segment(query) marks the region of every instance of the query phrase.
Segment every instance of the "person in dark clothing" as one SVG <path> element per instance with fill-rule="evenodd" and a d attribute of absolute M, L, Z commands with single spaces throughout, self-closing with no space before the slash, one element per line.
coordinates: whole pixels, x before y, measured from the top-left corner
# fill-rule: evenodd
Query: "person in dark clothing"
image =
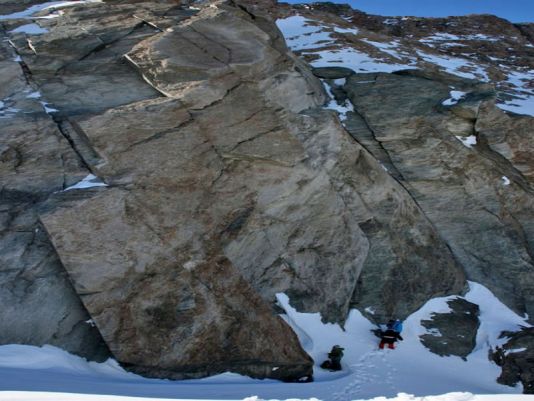
<path fill-rule="evenodd" d="M 403 339 L 399 332 L 398 332 L 393 329 L 393 321 L 392 323 L 387 325 L 387 330 L 381 332 L 381 341 L 379 345 L 380 350 L 381 349 L 385 349 L 384 348 L 387 343 L 389 349 L 395 349 L 395 342 L 399 340 L 403 341 Z"/>
<path fill-rule="evenodd" d="M 342 369 L 341 364 L 341 360 L 344 354 L 343 353 L 344 348 L 342 348 L 338 345 L 334 345 L 328 355 L 329 360 L 325 361 L 321 364 L 321 368 L 326 369 L 333 371 L 338 371 Z"/>

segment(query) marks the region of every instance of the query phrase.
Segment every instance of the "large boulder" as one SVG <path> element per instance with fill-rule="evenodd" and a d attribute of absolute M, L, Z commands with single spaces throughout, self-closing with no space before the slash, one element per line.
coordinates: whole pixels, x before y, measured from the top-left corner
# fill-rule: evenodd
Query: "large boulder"
<path fill-rule="evenodd" d="M 433 313 L 429 319 L 421 321 L 422 326 L 426 328 L 429 333 L 420 336 L 422 344 L 434 353 L 443 356 L 455 355 L 465 359 L 474 349 L 476 345 L 477 332 L 480 325 L 479 318 L 479 306 L 461 298 L 455 298 L 447 302 L 451 310 L 446 313 Z"/>

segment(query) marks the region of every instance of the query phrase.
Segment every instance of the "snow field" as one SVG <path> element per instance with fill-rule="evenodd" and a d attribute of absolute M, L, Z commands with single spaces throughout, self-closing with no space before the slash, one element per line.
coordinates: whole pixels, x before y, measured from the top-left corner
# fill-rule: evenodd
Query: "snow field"
<path fill-rule="evenodd" d="M 456 296 L 432 299 L 404 321 L 403 342 L 398 342 L 395 350 L 378 350 L 379 339 L 370 331 L 377 327 L 356 310 L 351 311 L 344 328 L 336 324 L 322 323 L 320 313 L 300 313 L 291 306 L 289 298 L 284 294 L 277 294 L 278 303 L 286 312 L 282 316 L 296 332 L 303 347 L 315 361 L 314 373 L 315 381 L 311 383 L 283 383 L 272 380 L 257 380 L 231 373 L 226 373 L 205 379 L 178 381 L 147 379 L 125 371 L 113 359 L 103 363 L 90 362 L 51 346 L 38 347 L 19 345 L 0 346 L 0 401 L 68 400 L 77 401 L 107 400 L 112 401 L 133 401 L 149 399 L 163 400 L 167 399 L 254 400 L 318 399 L 328 401 L 364 400 L 379 396 L 374 401 L 390 400 L 401 401 L 496 401 L 533 400 L 533 396 L 512 397 L 504 394 L 522 393 L 521 385 L 514 388 L 495 383 L 501 369 L 488 360 L 488 350 L 504 342 L 499 337 L 501 330 L 518 330 L 520 326 L 528 326 L 524 317 L 518 316 L 501 303 L 489 290 L 477 283 L 469 282 L 470 290 L 464 298 L 479 305 L 481 323 L 474 352 L 465 361 L 456 356 L 442 357 L 431 353 L 419 342 L 419 336 L 430 332 L 419 322 L 429 319 L 432 313 L 446 313 L 449 309 L 447 302 Z M 345 348 L 345 355 L 342 361 L 343 371 L 331 372 L 318 368 L 335 343 Z M 489 398 L 481 398 L 472 394 L 500 394 Z M 447 394 L 442 396 L 418 398 L 429 394 Z M 103 399 L 103 395 L 114 396 Z M 134 399 L 124 397 L 142 397 Z"/>

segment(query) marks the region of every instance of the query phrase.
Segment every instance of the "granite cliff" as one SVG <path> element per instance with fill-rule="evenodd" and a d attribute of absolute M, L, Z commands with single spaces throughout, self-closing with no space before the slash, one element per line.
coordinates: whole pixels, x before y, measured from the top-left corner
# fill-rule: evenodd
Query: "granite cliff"
<path fill-rule="evenodd" d="M 393 316 L 405 318 L 433 297 L 464 293 L 467 279 L 483 284 L 517 313 L 534 316 L 533 285 L 534 217 L 532 116 L 520 114 L 530 102 L 534 48 L 530 25 L 519 26 L 488 16 L 440 20 L 385 18 L 365 15 L 346 7 L 333 5 L 291 6 L 249 1 L 86 1 L 60 7 L 38 1 L 22 2 L 1 1 L 4 42 L 0 43 L 1 209 L 0 295 L 2 320 L 12 322 L 0 331 L 1 343 L 52 344 L 96 360 L 112 354 L 124 367 L 150 377 L 195 378 L 226 371 L 289 381 L 311 380 L 313 363 L 286 322 L 277 314 L 276 293 L 286 293 L 298 311 L 320 312 L 324 321 L 343 324 L 351 307 L 378 323 Z M 460 300 L 451 305 L 455 312 L 424 323 L 445 328 L 462 324 L 466 340 L 449 345 L 423 337 L 422 342 L 437 354 L 469 355 L 477 328 L 476 306 Z"/>

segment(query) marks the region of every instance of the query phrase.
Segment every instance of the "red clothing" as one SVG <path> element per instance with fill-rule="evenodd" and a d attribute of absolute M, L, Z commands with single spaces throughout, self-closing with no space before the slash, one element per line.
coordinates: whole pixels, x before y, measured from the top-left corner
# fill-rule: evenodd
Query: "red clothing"
<path fill-rule="evenodd" d="M 388 348 L 393 349 L 395 349 L 394 343 L 399 340 L 403 341 L 403 339 L 399 333 L 391 329 L 389 329 L 384 332 L 381 332 L 381 341 L 378 348 L 383 349 L 386 343 L 387 345 L 388 343 Z"/>
<path fill-rule="evenodd" d="M 394 343 L 387 343 L 386 341 L 382 340 L 379 345 L 380 350 L 381 349 L 384 349 L 385 344 L 388 344 L 388 348 L 391 349 L 395 349 L 395 347 Z"/>

